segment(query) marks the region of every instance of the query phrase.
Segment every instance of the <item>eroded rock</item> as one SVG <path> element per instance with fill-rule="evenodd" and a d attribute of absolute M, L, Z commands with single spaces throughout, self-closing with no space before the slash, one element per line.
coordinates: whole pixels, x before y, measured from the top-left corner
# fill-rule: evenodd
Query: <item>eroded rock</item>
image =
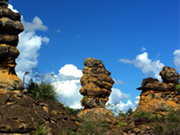
<path fill-rule="evenodd" d="M 175 87 L 179 81 L 179 75 L 175 69 L 174 68 L 166 67 L 167 66 L 163 67 L 161 72 L 160 73 L 161 76 L 163 81 L 161 82 L 159 82 L 159 80 L 152 78 L 147 78 L 142 81 L 141 87 L 137 88 L 138 90 L 142 90 L 138 107 L 137 107 L 136 111 L 141 110 L 150 111 L 156 113 L 163 113 L 169 110 L 170 109 L 180 109 L 180 91 L 176 90 Z"/>
<path fill-rule="evenodd" d="M 7 0 L 0 0 L 0 88 L 11 90 L 15 89 L 21 86 L 21 80 L 16 76 L 15 69 L 16 64 L 15 59 L 19 56 L 19 52 L 17 48 L 15 47 L 18 45 L 19 39 L 18 34 L 22 32 L 24 29 L 24 28 L 20 20 L 21 16 L 19 13 L 15 13 L 9 9 L 8 8 Z"/>
<path fill-rule="evenodd" d="M 111 88 L 114 82 L 112 78 L 110 76 L 111 73 L 105 69 L 104 65 L 101 60 L 99 60 L 92 58 L 86 58 L 84 62 L 85 67 L 84 67 L 83 71 L 83 75 L 81 79 L 81 83 L 82 87 L 80 90 L 80 93 L 84 96 L 81 101 L 82 105 L 86 108 L 83 109 L 100 108 L 104 108 L 109 96 L 111 92 Z"/>
<path fill-rule="evenodd" d="M 26 133 L 31 133 L 31 131 L 33 131 L 35 126 L 43 125 L 48 128 L 49 132 L 53 135 L 58 134 L 66 128 L 66 129 L 73 130 L 77 130 L 78 126 L 77 124 L 79 121 L 77 117 L 66 110 L 63 106 L 63 105 L 57 102 L 47 101 L 37 99 L 32 96 L 28 94 L 21 94 L 20 96 L 21 91 L 15 90 L 17 91 L 11 91 L 0 89 L 0 134 L 3 133 L 17 133 L 21 134 Z"/>

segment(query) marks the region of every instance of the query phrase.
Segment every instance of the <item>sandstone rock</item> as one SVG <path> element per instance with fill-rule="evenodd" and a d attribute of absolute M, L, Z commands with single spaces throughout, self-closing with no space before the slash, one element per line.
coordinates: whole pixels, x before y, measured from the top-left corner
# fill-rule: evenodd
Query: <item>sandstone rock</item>
<path fill-rule="evenodd" d="M 58 134 L 66 128 L 72 130 L 77 130 L 78 126 L 79 125 L 75 124 L 79 122 L 78 118 L 67 111 L 66 110 L 63 106 L 63 105 L 57 102 L 47 101 L 40 100 L 35 98 L 30 95 L 26 94 L 27 95 L 23 94 L 20 95 L 21 91 L 11 91 L 0 89 L 0 134 L 3 133 L 29 133 L 34 130 L 34 126 L 38 125 L 42 125 L 42 124 L 48 128 L 53 135 Z"/>
<path fill-rule="evenodd" d="M 173 90 L 174 88 L 174 84 L 170 84 L 172 83 L 168 84 L 161 82 L 159 82 L 159 80 L 151 78 L 145 78 L 147 79 L 143 79 L 141 86 L 142 87 L 139 87 L 136 89 L 145 91 L 148 90 L 162 91 Z"/>
<path fill-rule="evenodd" d="M 98 108 L 104 108 L 105 106 L 105 104 L 108 100 L 108 98 L 111 92 L 111 88 L 114 82 L 112 78 L 110 76 L 110 72 L 105 69 L 104 65 L 101 60 L 99 60 L 92 58 L 86 58 L 84 62 L 85 67 L 84 67 L 83 71 L 83 75 L 81 79 L 81 83 L 82 87 L 80 90 L 80 93 L 84 96 L 81 101 L 82 105 L 86 108 L 83 109 Z"/>
<path fill-rule="evenodd" d="M 11 90 L 21 86 L 21 80 L 16 76 L 15 69 L 16 64 L 15 59 L 19 56 L 19 52 L 17 48 L 16 47 L 19 41 L 18 34 L 24 30 L 23 26 L 21 23 L 20 19 L 21 15 L 19 13 L 15 13 L 9 9 L 7 7 L 8 4 L 7 3 L 8 0 L 0 0 L 0 88 L 6 89 L 7 90 Z"/>
<path fill-rule="evenodd" d="M 139 110 L 152 111 L 150 112 L 159 113 L 165 113 L 167 110 L 172 109 L 180 109 L 180 95 L 175 89 L 175 83 L 179 82 L 179 76 L 175 69 L 173 68 L 167 67 L 163 67 L 162 71 L 160 73 L 161 77 L 162 75 L 163 82 L 159 82 L 157 79 L 149 78 L 143 80 L 141 85 L 142 86 L 136 89 L 141 90 L 142 90 L 138 107 L 137 107 L 135 112 Z"/>
<path fill-rule="evenodd" d="M 164 83 L 178 83 L 180 78 L 180 76 L 174 68 L 169 67 L 165 66 L 164 68 L 163 66 L 162 72 L 161 70 L 160 74 Z"/>

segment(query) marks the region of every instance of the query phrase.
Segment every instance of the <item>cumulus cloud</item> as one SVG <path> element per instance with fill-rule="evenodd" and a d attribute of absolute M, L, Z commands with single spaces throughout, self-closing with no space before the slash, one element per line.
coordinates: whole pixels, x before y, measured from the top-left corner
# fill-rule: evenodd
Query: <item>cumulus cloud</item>
<path fill-rule="evenodd" d="M 56 88 L 56 92 L 58 93 L 60 102 L 64 103 L 66 106 L 70 106 L 72 108 L 82 108 L 80 101 L 82 97 L 83 96 L 79 93 L 80 87 L 81 89 L 80 78 L 81 78 L 83 74 L 81 70 L 80 70 L 75 66 L 71 64 L 66 64 L 59 70 L 59 74 L 55 75 L 54 76 L 51 81 L 53 86 Z"/>
<path fill-rule="evenodd" d="M 154 77 L 160 80 L 161 80 L 161 78 L 159 74 L 159 72 L 163 69 L 161 68 L 165 65 L 159 61 L 161 60 L 152 61 L 152 60 L 148 58 L 148 54 L 149 53 L 145 52 L 144 53 L 137 55 L 135 59 L 133 60 L 125 59 L 121 59 L 118 61 L 129 64 L 134 64 L 134 66 L 142 70 L 142 72 L 146 74 L 151 73 L 152 73 Z"/>
<path fill-rule="evenodd" d="M 59 74 L 62 75 L 69 76 L 73 76 L 78 78 L 79 76 L 79 78 L 82 77 L 83 74 L 81 70 L 77 70 L 79 69 L 75 66 L 71 64 L 67 64 L 59 70 Z"/>
<path fill-rule="evenodd" d="M 128 94 L 123 93 L 120 89 L 114 88 L 112 88 L 112 92 L 109 98 L 109 101 L 106 103 L 114 106 L 107 107 L 107 109 L 110 109 L 118 111 L 119 110 L 124 110 L 125 113 L 129 108 L 132 108 L 134 110 L 136 108 L 139 101 L 140 96 L 139 98 L 139 96 L 134 99 L 134 104 L 130 99 L 130 95 Z"/>
<path fill-rule="evenodd" d="M 41 19 L 39 17 L 35 16 L 33 20 L 31 21 L 33 22 L 27 22 L 23 20 L 22 21 L 22 22 L 24 26 L 26 31 L 34 31 L 38 30 L 45 31 L 48 29 L 44 24 L 43 26 L 43 23 Z"/>
<path fill-rule="evenodd" d="M 19 12 L 15 9 L 13 7 L 11 4 L 8 4 L 8 8 L 12 10 L 13 12 L 17 13 Z"/>
<path fill-rule="evenodd" d="M 174 63 L 177 69 L 180 70 L 180 49 L 176 49 L 178 50 L 175 50 L 173 54 L 174 54 Z"/>
<path fill-rule="evenodd" d="M 35 17 L 32 22 L 27 22 L 23 19 L 23 15 L 21 18 L 22 22 L 23 25 L 25 30 L 19 36 L 19 43 L 17 47 L 20 52 L 20 54 L 16 61 L 17 62 L 16 71 L 17 75 L 22 79 L 25 72 L 37 66 L 38 62 L 37 59 L 39 55 L 39 53 L 38 52 L 43 44 L 44 43 L 48 44 L 50 39 L 47 37 L 38 36 L 36 33 L 37 29 L 38 30 L 42 31 L 47 30 L 47 27 L 43 25 L 43 23 L 39 17 Z M 15 12 L 19 12 L 17 10 L 13 8 L 13 6 L 9 4 L 8 7 L 9 8 Z M 24 64 L 25 63 L 27 64 Z"/>

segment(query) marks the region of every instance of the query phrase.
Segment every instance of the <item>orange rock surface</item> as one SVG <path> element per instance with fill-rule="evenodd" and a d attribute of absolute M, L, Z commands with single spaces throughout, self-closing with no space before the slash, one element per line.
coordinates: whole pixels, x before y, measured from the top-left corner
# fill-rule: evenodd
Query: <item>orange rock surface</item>
<path fill-rule="evenodd" d="M 142 90 L 138 107 L 137 107 L 136 111 L 141 110 L 149 111 L 154 112 L 161 112 L 161 113 L 169 110 L 170 109 L 180 109 L 180 89 L 179 91 L 175 89 L 175 86 L 179 80 L 178 78 L 179 74 L 177 72 L 174 68 L 167 67 L 163 67 L 162 72 L 161 70 L 160 74 L 162 77 L 163 81 L 161 82 L 160 82 L 156 79 L 150 78 L 144 79 L 142 82 L 142 86 L 136 89 L 141 90 Z"/>

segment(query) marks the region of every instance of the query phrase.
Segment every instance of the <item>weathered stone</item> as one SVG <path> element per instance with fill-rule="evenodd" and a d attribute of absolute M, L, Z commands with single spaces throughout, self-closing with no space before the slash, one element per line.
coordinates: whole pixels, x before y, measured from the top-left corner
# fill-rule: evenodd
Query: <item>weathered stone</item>
<path fill-rule="evenodd" d="M 112 78 L 110 76 L 110 72 L 105 69 L 104 65 L 101 60 L 99 60 L 92 58 L 87 58 L 84 60 L 84 64 L 85 66 L 83 70 L 83 75 L 81 79 L 81 83 L 82 87 L 80 90 L 80 93 L 84 96 L 81 101 L 82 105 L 86 108 L 83 109 L 98 108 L 104 108 L 109 96 L 111 92 L 111 88 L 114 82 Z"/>
<path fill-rule="evenodd" d="M 6 89 L 7 90 L 11 90 L 16 89 L 19 87 L 20 88 L 22 84 L 20 79 L 16 76 L 15 69 L 16 64 L 15 59 L 19 56 L 19 52 L 17 48 L 16 47 L 19 41 L 18 34 L 24 30 L 24 28 L 20 20 L 21 15 L 19 13 L 15 13 L 9 9 L 8 10 L 7 4 L 8 6 L 7 1 L 9 0 L 0 0 L 0 43 L 0 88 Z"/>
<path fill-rule="evenodd" d="M 164 83 L 178 83 L 180 78 L 180 76 L 174 68 L 169 67 L 165 66 L 164 68 L 163 66 L 162 72 L 161 70 L 160 74 Z"/>
<path fill-rule="evenodd" d="M 159 82 L 157 79 L 149 78 L 143 80 L 141 85 L 142 86 L 136 89 L 141 90 L 142 90 L 138 107 L 137 106 L 136 111 L 138 110 L 142 110 L 149 111 L 157 113 L 159 112 L 162 113 L 171 108 L 172 109 L 180 109 L 179 105 L 180 103 L 180 95 L 175 89 L 175 83 L 177 83 L 179 81 L 178 74 L 174 68 L 167 67 L 163 67 L 162 71 L 160 73 L 161 77 L 162 75 L 163 82 Z"/>
<path fill-rule="evenodd" d="M 67 111 L 63 106 L 63 105 L 57 102 L 47 101 L 40 100 L 35 98 L 30 95 L 26 94 L 26 95 L 22 94 L 21 96 L 18 96 L 21 91 L 11 91 L 0 89 L 0 133 L 4 132 L 5 133 L 29 133 L 34 130 L 34 126 L 43 124 L 43 125 L 48 127 L 50 129 L 50 133 L 54 134 L 59 133 L 64 130 L 64 127 L 71 130 L 77 130 L 78 126 L 75 124 L 79 122 L 78 118 Z"/>

